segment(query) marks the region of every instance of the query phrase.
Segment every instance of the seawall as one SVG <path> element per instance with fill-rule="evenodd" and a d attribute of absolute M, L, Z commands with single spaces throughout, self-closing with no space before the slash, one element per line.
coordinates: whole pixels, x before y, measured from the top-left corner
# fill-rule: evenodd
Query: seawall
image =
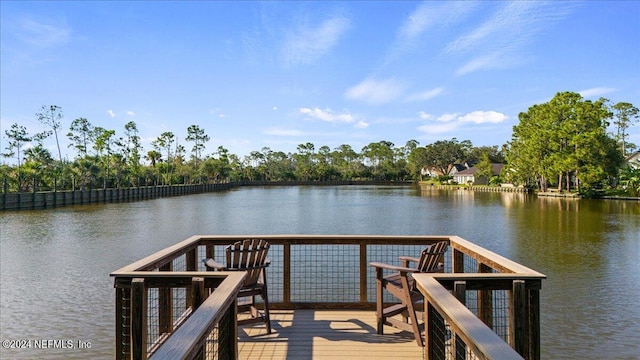
<path fill-rule="evenodd" d="M 0 198 L 0 211 L 11 210 L 42 209 L 75 205 L 135 201 L 212 192 L 223 191 L 242 186 L 320 186 L 343 185 L 409 185 L 413 182 L 389 182 L 370 180 L 345 180 L 343 181 L 284 181 L 280 182 L 252 181 L 189 185 L 167 185 L 119 188 L 112 188 L 77 190 L 53 191 L 21 193 L 1 193 Z"/>
<path fill-rule="evenodd" d="M 500 192 L 523 193 L 527 193 L 531 191 L 527 188 L 507 186 L 502 187 L 494 186 L 481 186 L 476 185 L 472 186 L 442 185 L 437 185 L 421 183 L 420 185 L 422 189 L 442 190 L 455 191 L 466 191 L 489 192 Z"/>

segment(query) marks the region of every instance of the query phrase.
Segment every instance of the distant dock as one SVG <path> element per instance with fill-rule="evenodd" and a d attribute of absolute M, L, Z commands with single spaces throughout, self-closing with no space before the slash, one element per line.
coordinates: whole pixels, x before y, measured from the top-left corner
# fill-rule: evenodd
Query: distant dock
<path fill-rule="evenodd" d="M 567 193 L 555 191 L 546 191 L 544 192 L 537 192 L 537 195 L 541 197 L 556 197 L 563 198 L 580 199 L 581 197 L 582 196 L 576 193 Z"/>

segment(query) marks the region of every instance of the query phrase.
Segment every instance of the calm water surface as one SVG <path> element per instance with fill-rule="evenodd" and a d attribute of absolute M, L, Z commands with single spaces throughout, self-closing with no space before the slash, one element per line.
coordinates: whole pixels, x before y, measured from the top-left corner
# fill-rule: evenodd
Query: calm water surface
<path fill-rule="evenodd" d="M 640 202 L 545 199 L 521 194 L 425 191 L 412 187 L 353 186 L 349 187 L 312 187 L 244 188 L 226 192 L 126 203 L 69 207 L 42 211 L 0 212 L 0 339 L 57 339 L 90 342 L 91 349 L 35 349 L 20 351 L 1 349 L 0 359 L 58 359 L 113 358 L 114 324 L 114 291 L 110 272 L 195 234 L 278 234 L 297 233 L 342 234 L 458 235 L 547 275 L 541 294 L 542 358 L 550 359 L 640 359 Z"/>

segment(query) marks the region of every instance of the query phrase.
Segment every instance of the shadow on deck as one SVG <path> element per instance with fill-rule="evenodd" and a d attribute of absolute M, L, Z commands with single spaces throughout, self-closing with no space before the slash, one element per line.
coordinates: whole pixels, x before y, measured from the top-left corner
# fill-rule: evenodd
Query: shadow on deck
<path fill-rule="evenodd" d="M 422 348 L 416 345 L 412 334 L 389 327 L 385 327 L 385 335 L 376 335 L 376 324 L 375 311 L 329 310 L 274 310 L 271 315 L 273 332 L 268 336 L 264 326 L 247 326 L 238 328 L 239 340 L 239 359 L 333 359 L 338 358 L 361 359 L 422 358 Z"/>

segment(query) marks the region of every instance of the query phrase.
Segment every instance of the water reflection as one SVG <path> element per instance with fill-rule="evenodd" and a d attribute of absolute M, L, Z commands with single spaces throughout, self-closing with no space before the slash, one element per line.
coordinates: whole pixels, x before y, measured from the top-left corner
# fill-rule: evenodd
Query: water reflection
<path fill-rule="evenodd" d="M 629 203 L 586 200 L 549 199 L 541 198 L 529 210 L 525 204 L 513 219 L 519 223 L 511 228 L 511 241 L 516 242 L 514 257 L 548 275 L 548 280 L 544 282 L 542 294 L 542 324 L 543 328 L 542 343 L 560 352 L 553 352 L 555 358 L 629 358 L 637 356 L 639 348 L 630 337 L 619 336 L 623 332 L 622 328 L 639 330 L 640 313 L 628 310 L 630 294 L 619 291 L 630 286 L 636 298 L 640 298 L 638 278 L 630 274 L 637 273 L 640 241 L 638 204 Z M 636 254 L 629 258 L 629 251 Z"/>
<path fill-rule="evenodd" d="M 217 193 L 116 204 L 81 206 L 47 210 L 0 213 L 0 326 L 2 339 L 35 338 L 63 338 L 92 341 L 92 349 L 84 352 L 49 352 L 37 354 L 39 358 L 58 359 L 113 358 L 113 282 L 107 275 L 112 271 L 195 234 L 276 234 L 299 233 L 337 234 L 457 235 L 548 275 L 542 290 L 542 358 L 635 358 L 640 351 L 634 334 L 640 333 L 640 310 L 636 303 L 640 296 L 640 202 L 574 200 L 543 198 L 517 193 L 475 193 L 468 191 L 444 191 L 405 187 L 354 186 L 350 187 L 308 187 L 246 188 Z M 34 357 L 32 352 L 8 352 L 3 349 L 0 358 L 25 359 Z"/>
<path fill-rule="evenodd" d="M 638 358 L 640 347 L 632 334 L 640 333 L 640 311 L 637 306 L 640 293 L 640 204 L 636 201 L 596 200 L 577 200 L 554 198 L 540 198 L 531 195 L 514 193 L 470 193 L 462 191 L 423 191 L 422 196 L 429 199 L 450 199 L 451 204 L 458 204 L 464 208 L 455 207 L 446 210 L 457 216 L 457 233 L 470 240 L 546 274 L 549 278 L 543 282 L 542 300 L 542 334 L 543 358 L 565 359 L 588 358 Z M 500 210 L 482 211 L 482 207 L 488 207 L 500 203 Z M 482 212 L 482 218 L 469 214 Z"/>

